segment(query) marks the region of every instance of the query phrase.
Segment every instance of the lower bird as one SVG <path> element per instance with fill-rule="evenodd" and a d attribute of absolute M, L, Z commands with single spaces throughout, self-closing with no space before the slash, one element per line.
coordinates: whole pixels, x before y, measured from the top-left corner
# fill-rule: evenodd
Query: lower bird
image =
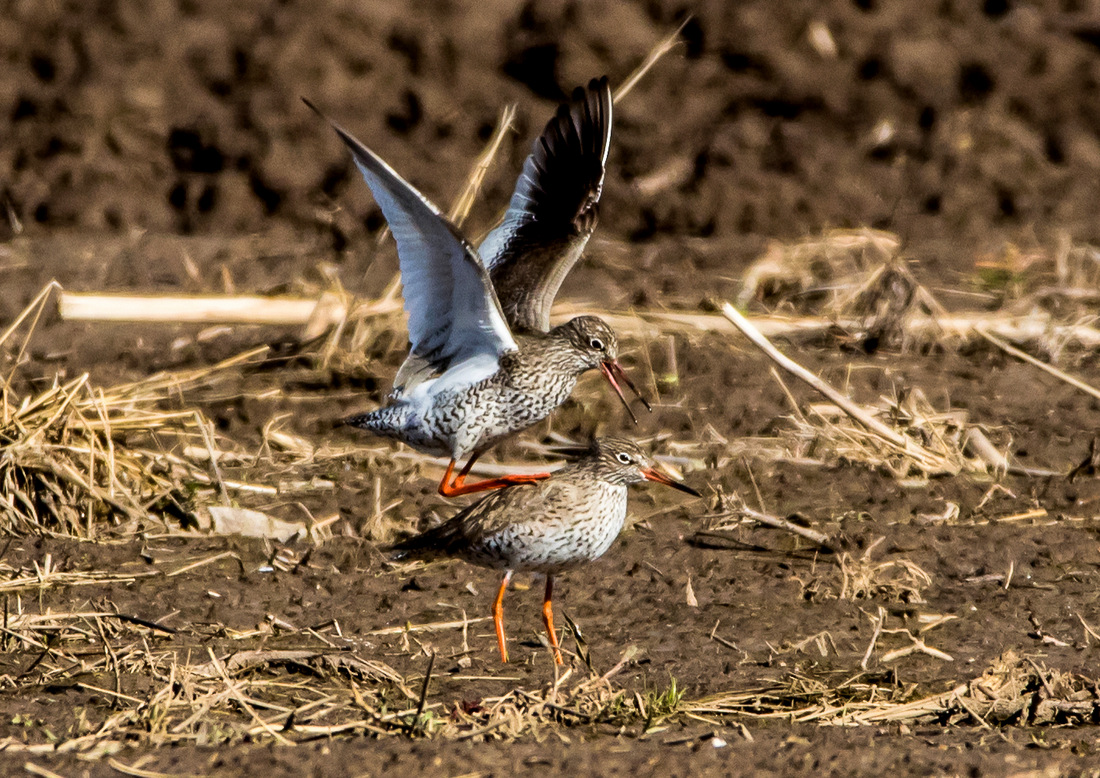
<path fill-rule="evenodd" d="M 596 438 L 582 457 L 533 485 L 509 487 L 489 494 L 439 526 L 392 546 L 390 550 L 414 557 L 455 556 L 473 564 L 506 571 L 492 609 L 502 662 L 509 661 L 503 619 L 503 598 L 514 571 L 543 573 L 546 577 L 543 616 L 556 663 L 563 663 L 553 620 L 552 599 L 554 576 L 598 558 L 607 551 L 623 528 L 627 510 L 627 486 L 647 480 L 661 483 L 698 497 L 699 492 L 659 470 L 652 459 L 634 442 L 618 437 Z"/>

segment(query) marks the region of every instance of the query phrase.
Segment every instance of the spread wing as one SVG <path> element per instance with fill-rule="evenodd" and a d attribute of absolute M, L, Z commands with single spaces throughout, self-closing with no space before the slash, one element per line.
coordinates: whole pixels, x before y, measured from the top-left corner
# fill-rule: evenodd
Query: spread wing
<path fill-rule="evenodd" d="M 397 245 L 405 309 L 408 315 L 410 355 L 399 376 L 429 372 L 438 374 L 450 365 L 472 357 L 498 356 L 517 347 L 503 314 L 488 273 L 478 254 L 440 210 L 368 148 L 337 124 L 330 121 L 335 131 L 351 151 L 353 158 L 387 221 Z"/>
<path fill-rule="evenodd" d="M 561 106 L 540 135 L 525 163 L 506 213 L 501 223 L 488 234 L 479 248 L 508 321 L 514 327 L 543 331 L 549 330 L 550 308 L 563 280 L 578 259 L 596 225 L 612 125 L 612 96 L 606 76 L 574 91 L 570 104 Z"/>

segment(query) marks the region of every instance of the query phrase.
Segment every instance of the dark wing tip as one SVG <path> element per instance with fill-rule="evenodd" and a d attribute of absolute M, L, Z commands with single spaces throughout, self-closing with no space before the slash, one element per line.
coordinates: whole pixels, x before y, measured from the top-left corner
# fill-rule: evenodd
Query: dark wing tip
<path fill-rule="evenodd" d="M 407 556 L 411 552 L 418 550 L 420 546 L 415 541 L 419 540 L 419 535 L 414 534 L 393 543 L 379 547 L 379 551 L 386 554 L 390 554 L 396 557 L 402 557 Z"/>
<path fill-rule="evenodd" d="M 440 555 L 440 550 L 433 548 L 431 544 L 425 541 L 423 535 L 417 534 L 386 546 L 382 546 L 378 550 L 389 558 L 393 562 L 408 560 L 422 560 L 426 561 Z"/>
<path fill-rule="evenodd" d="M 606 74 L 597 78 L 594 78 L 589 81 L 588 87 L 589 91 L 595 92 L 606 91 L 610 94 L 609 83 L 609 78 Z"/>
<path fill-rule="evenodd" d="M 350 133 L 339 124 L 326 115 L 308 98 L 301 96 L 302 102 L 321 118 L 329 124 L 337 135 L 349 149 L 356 160 L 374 167 L 375 163 L 382 161 L 375 159 L 376 155 L 372 152 Z"/>
<path fill-rule="evenodd" d="M 612 118 L 613 98 L 608 77 L 605 75 L 597 79 L 592 79 L 589 83 L 585 105 L 587 114 L 593 117 L 591 121 L 598 131 L 594 134 L 601 157 L 601 162 L 605 162 L 609 148 Z"/>
<path fill-rule="evenodd" d="M 317 106 L 305 96 L 300 96 L 301 101 L 309 108 L 315 113 L 319 116 L 327 119 Z"/>
<path fill-rule="evenodd" d="M 611 133 L 611 96 L 608 79 L 604 76 L 590 81 L 587 87 L 576 87 L 569 103 L 561 103 L 533 146 L 532 158 L 537 174 L 540 208 L 535 218 L 549 228 L 571 225 L 574 232 L 586 234 L 594 229 Z"/>

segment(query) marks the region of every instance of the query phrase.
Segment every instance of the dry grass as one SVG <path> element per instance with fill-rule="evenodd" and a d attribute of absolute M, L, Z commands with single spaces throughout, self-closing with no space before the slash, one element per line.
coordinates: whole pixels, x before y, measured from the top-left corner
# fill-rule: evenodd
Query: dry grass
<path fill-rule="evenodd" d="M 1074 244 L 1068 232 L 1061 231 L 1052 245 L 1023 245 L 1007 242 L 977 258 L 975 262 L 975 284 L 998 299 L 1003 304 L 1012 304 L 1019 309 L 1036 303 L 1053 308 L 1074 308 L 1081 305 L 1095 304 L 1100 298 L 1100 248 L 1086 244 Z"/>
<path fill-rule="evenodd" d="M 1009 650 L 981 675 L 942 693 L 917 697 L 915 688 L 886 684 L 861 682 L 862 673 L 834 684 L 824 679 L 793 675 L 785 683 L 743 692 L 716 695 L 684 705 L 683 711 L 721 719 L 728 717 L 773 718 L 796 722 L 812 722 L 824 725 L 856 726 L 888 722 L 951 726 L 1037 726 L 1086 724 L 1094 722 L 1100 713 L 1100 701 L 1095 680 L 1046 669 L 1030 659 L 1023 659 Z"/>
<path fill-rule="evenodd" d="M 965 417 L 956 413 L 936 414 L 919 391 L 907 392 L 900 397 L 886 401 L 885 407 L 870 408 L 852 401 L 847 395 L 781 352 L 748 319 L 726 302 L 722 307 L 722 315 L 778 366 L 813 389 L 827 400 L 828 404 L 812 406 L 809 414 L 803 414 L 790 391 L 773 368 L 773 374 L 794 407 L 796 430 L 812 446 L 823 445 L 829 447 L 837 458 L 885 467 L 901 478 L 915 472 L 926 476 L 946 474 L 953 475 L 966 470 L 984 472 L 988 463 L 980 460 L 970 460 L 963 454 Z M 795 446 L 795 456 L 805 455 Z"/>
<path fill-rule="evenodd" d="M 388 664 L 364 654 L 365 642 L 343 636 L 335 622 L 299 631 L 272 618 L 257 630 L 235 631 L 217 623 L 175 629 L 103 609 L 69 613 L 30 614 L 18 603 L 4 616 L 3 647 L 25 657 L 21 674 L 0 676 L 0 687 L 13 694 L 43 687 L 77 687 L 90 702 L 52 720 L 22 719 L 26 733 L 0 741 L 0 749 L 33 753 L 76 752 L 87 758 L 108 757 L 125 747 L 161 747 L 174 744 L 214 745 L 266 741 L 286 746 L 339 735 L 425 737 L 465 740 L 539 738 L 548 732 L 577 727 L 642 737 L 654 735 L 675 724 L 706 723 L 714 727 L 737 726 L 756 718 L 848 726 L 900 722 L 947 726 L 1070 725 L 1092 722 L 1100 713 L 1096 680 L 1048 670 L 1009 651 L 978 677 L 931 695 L 912 686 L 871 679 L 864 673 L 813 676 L 794 673 L 781 683 L 686 700 L 672 678 L 667 687 L 641 691 L 615 685 L 616 676 L 634 660 L 638 651 L 630 646 L 605 673 L 579 662 L 536 689 L 515 687 L 502 694 L 460 701 L 433 692 L 435 656 L 411 641 L 415 630 L 466 629 L 470 621 L 423 625 L 400 632 L 404 654 L 425 669 L 425 674 L 403 677 Z M 910 646 L 881 655 L 882 664 L 918 650 L 945 661 L 952 659 L 924 643 L 926 633 L 951 617 L 930 617 L 916 628 L 882 629 L 886 615 L 880 608 L 873 642 L 901 636 Z M 827 633 L 809 638 L 825 645 Z"/>
<path fill-rule="evenodd" d="M 376 450 L 359 447 L 317 447 L 279 428 L 278 418 L 265 426 L 259 451 L 244 451 L 219 434 L 200 406 L 188 406 L 184 399 L 189 393 L 233 401 L 246 396 L 244 373 L 263 362 L 268 347 L 253 348 L 209 367 L 160 373 L 134 382 L 105 387 L 94 387 L 87 373 L 66 382 L 56 379 L 45 390 L 17 377 L 22 357 L 33 337 L 36 323 L 57 285 L 48 286 L 0 338 L 13 368 L 0 390 L 0 527 L 12 534 L 51 534 L 96 540 L 131 538 L 147 531 L 177 533 L 184 527 L 218 531 L 210 511 L 241 503 L 335 487 L 333 480 L 303 474 L 334 459 L 362 460 L 373 456 Z M 336 519 L 329 516 L 300 525 L 316 542 L 330 535 L 328 528 Z M 257 516 L 286 530 L 287 524 Z M 247 470 L 248 481 L 232 477 Z"/>
<path fill-rule="evenodd" d="M 779 309 L 789 312 L 804 313 L 823 307 L 831 312 L 837 310 L 839 301 L 850 294 L 851 290 L 862 285 L 864 275 L 897 259 L 901 244 L 898 237 L 892 233 L 868 229 L 853 230 L 833 230 L 816 237 L 788 243 L 771 241 L 765 251 L 746 271 L 737 303 L 743 307 L 755 300 L 774 310 Z"/>
<path fill-rule="evenodd" d="M 177 396 L 262 356 L 264 349 L 257 349 L 204 369 L 152 376 L 141 381 L 104 388 L 92 387 L 87 373 L 64 383 L 57 381 L 37 393 L 17 390 L 11 374 L 0 389 L 0 511 L 3 529 L 12 533 L 55 533 L 93 539 L 109 526 L 113 535 L 132 535 L 151 525 L 164 526 L 163 511 L 187 512 L 198 497 L 216 485 L 225 492 L 217 467 L 217 445 L 210 422 L 196 409 L 180 407 Z M 0 347 L 16 351 L 13 363 L 18 364 L 53 287 L 46 287 L 0 339 Z M 198 464 L 173 452 L 197 446 L 209 452 L 209 466 Z M 17 348 L 13 341 L 19 325 L 26 325 L 26 334 Z"/>
<path fill-rule="evenodd" d="M 774 313 L 800 316 L 802 329 L 812 329 L 816 323 L 807 316 L 818 315 L 817 329 L 833 324 L 864 345 L 905 349 L 937 347 L 950 349 L 984 331 L 1018 342 L 1029 342 L 1050 362 L 1057 362 L 1062 351 L 1074 342 L 1095 346 L 1095 304 L 1100 298 L 1100 248 L 1073 244 L 1067 234 L 1061 234 L 1054 246 L 1024 249 L 1012 243 L 975 260 L 976 284 L 982 292 L 948 289 L 931 290 L 916 281 L 903 257 L 898 237 L 890 233 L 864 229 L 829 231 L 819 236 L 789 243 L 772 242 L 746 272 L 737 302 L 742 309 L 755 301 Z M 933 292 L 982 298 L 987 310 L 947 313 Z M 1002 313 L 990 316 L 989 307 L 1002 307 Z"/>
<path fill-rule="evenodd" d="M 433 655 L 428 656 L 426 676 L 405 679 L 386 663 L 360 655 L 367 644 L 342 636 L 337 623 L 298 631 L 274 618 L 257 630 L 235 631 L 216 623 L 177 629 L 105 610 L 46 614 L 24 613 L 20 599 L 11 613 L 4 611 L 3 647 L 27 655 L 23 673 L 0 676 L 0 687 L 12 694 L 45 686 L 75 686 L 92 696 L 70 721 L 27 720 L 27 737 L 0 740 L 0 750 L 36 753 L 77 752 L 89 758 L 111 755 L 125 746 L 159 747 L 179 743 L 210 745 L 269 740 L 285 745 L 344 734 L 364 735 L 439 736 L 457 739 L 511 739 L 539 733 L 549 727 L 644 720 L 648 726 L 673 713 L 678 695 L 627 696 L 611 682 L 637 652 L 630 647 L 615 665 L 602 674 L 568 668 L 539 690 L 518 689 L 464 704 L 437 701 L 431 697 Z M 408 639 L 417 632 L 468 628 L 470 620 L 384 631 L 401 638 L 405 654 L 415 656 L 422 651 Z M 263 649 L 247 648 L 262 639 Z M 278 647 L 289 640 L 294 648 Z"/>
<path fill-rule="evenodd" d="M 828 462 L 849 462 L 884 470 L 898 478 L 967 472 L 984 473 L 989 469 L 988 463 L 966 453 L 967 415 L 965 411 L 936 411 L 918 388 L 879 399 L 877 404 L 864 407 L 871 417 L 894 430 L 902 437 L 902 443 L 886 439 L 855 420 L 834 403 L 814 403 L 796 411 L 790 418 L 792 425 L 782 436 L 793 456 L 823 459 Z"/>
<path fill-rule="evenodd" d="M 0 743 L 3 749 L 36 752 L 75 751 L 94 756 L 110 755 L 126 745 L 162 746 L 177 743 L 216 744 L 268 737 L 285 745 L 297 740 L 349 732 L 403 732 L 416 709 L 415 700 L 394 671 L 382 662 L 360 658 L 350 651 L 334 651 L 319 631 L 313 649 L 246 651 L 217 651 L 200 643 L 189 647 L 156 648 L 148 633 L 136 639 L 133 633 L 141 630 L 108 612 L 55 615 L 11 630 L 10 634 L 43 655 L 21 678 L 0 678 L 5 687 L 15 690 L 28 683 L 76 684 L 99 702 L 71 724 L 68 732 L 54 733 L 46 742 L 29 744 L 12 739 Z M 98 659 L 85 650 L 69 653 L 78 644 L 101 646 Z M 255 632 L 237 633 L 226 631 L 229 641 L 255 639 Z M 36 633 L 51 631 L 49 648 Z M 89 710 L 103 715 L 96 721 Z"/>
<path fill-rule="evenodd" d="M 814 545 L 832 551 L 839 550 L 837 543 L 826 533 L 793 521 L 750 508 L 739 494 L 725 494 L 719 488 L 719 502 L 721 511 L 705 518 L 708 528 L 706 535 L 713 535 L 736 528 L 742 521 L 749 521 L 790 533 L 807 540 Z"/>
<path fill-rule="evenodd" d="M 902 557 L 880 561 L 873 560 L 873 552 L 885 538 L 881 537 L 869 544 L 863 553 L 857 557 L 845 552 L 838 554 L 837 563 L 841 578 L 837 597 L 842 600 L 873 599 L 888 602 L 923 603 L 922 592 L 932 585 L 932 577 L 918 565 Z"/>

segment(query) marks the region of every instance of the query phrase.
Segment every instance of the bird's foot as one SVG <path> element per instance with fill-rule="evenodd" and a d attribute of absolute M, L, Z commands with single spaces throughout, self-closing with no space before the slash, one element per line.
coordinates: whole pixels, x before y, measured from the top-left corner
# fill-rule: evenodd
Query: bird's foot
<path fill-rule="evenodd" d="M 440 495 L 449 498 L 475 493 L 495 490 L 511 486 L 533 484 L 550 477 L 550 473 L 539 473 L 537 474 L 524 474 L 508 475 L 469 484 L 465 484 L 461 476 L 456 478 L 450 484 L 445 480 L 441 483 L 438 491 Z"/>

